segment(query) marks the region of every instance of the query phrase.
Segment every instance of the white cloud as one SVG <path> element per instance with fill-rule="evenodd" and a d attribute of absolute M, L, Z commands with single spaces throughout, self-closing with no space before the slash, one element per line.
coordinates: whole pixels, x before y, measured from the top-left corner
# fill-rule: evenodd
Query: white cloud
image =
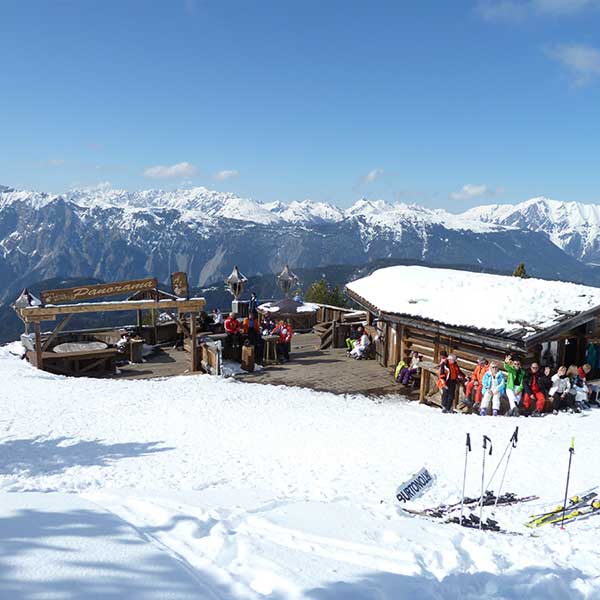
<path fill-rule="evenodd" d="M 590 46 L 575 44 L 560 44 L 547 49 L 547 54 L 566 68 L 574 79 L 577 85 L 584 85 L 594 78 L 600 76 L 600 50 Z"/>
<path fill-rule="evenodd" d="M 191 177 L 198 173 L 198 168 L 188 162 L 182 162 L 169 166 L 159 165 L 147 168 L 144 171 L 144 177 L 153 178 L 157 179 L 162 178 L 168 178 Z"/>
<path fill-rule="evenodd" d="M 44 162 L 45 166 L 56 167 L 62 166 L 64 165 L 66 161 L 62 159 L 50 159 Z"/>
<path fill-rule="evenodd" d="M 469 200 L 486 196 L 493 196 L 496 192 L 496 191 L 483 184 L 465 184 L 460 191 L 450 193 L 449 197 L 453 200 L 461 201 L 462 200 Z"/>
<path fill-rule="evenodd" d="M 384 170 L 380 168 L 378 168 L 371 170 L 363 179 L 363 183 L 371 183 L 373 182 L 379 178 L 384 174 Z"/>
<path fill-rule="evenodd" d="M 238 177 L 240 173 L 239 172 L 238 170 L 221 170 L 214 175 L 214 178 L 219 181 L 223 181 L 231 178 Z"/>
<path fill-rule="evenodd" d="M 573 15 L 585 10 L 600 7 L 600 0 L 478 0 L 477 10 L 484 19 L 492 21 L 519 21 L 532 16 L 558 16 Z"/>

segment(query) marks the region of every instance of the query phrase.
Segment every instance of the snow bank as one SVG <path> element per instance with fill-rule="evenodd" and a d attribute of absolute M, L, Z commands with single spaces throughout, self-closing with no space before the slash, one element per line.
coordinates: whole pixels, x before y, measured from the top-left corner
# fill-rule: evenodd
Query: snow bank
<path fill-rule="evenodd" d="M 538 538 L 479 532 L 399 514 L 395 487 L 425 465 L 436 478 L 435 485 L 411 505 L 424 506 L 457 500 L 461 491 L 465 431 L 475 440 L 467 476 L 467 494 L 475 495 L 480 486 L 481 437 L 485 432 L 494 442 L 494 453 L 487 461 L 491 472 L 518 422 L 521 436 L 509 467 L 504 489 L 541 497 L 535 504 L 497 510 L 502 525 L 523 533 L 526 516 L 561 500 L 571 434 L 577 443 L 570 489 L 575 492 L 598 483 L 597 456 L 600 411 L 538 419 L 498 419 L 446 414 L 393 397 L 379 402 L 360 396 L 338 396 L 306 390 L 243 383 L 206 376 L 137 381 L 74 379 L 39 372 L 1 348 L 0 358 L 0 518 L 0 598 L 88 598 L 328 599 L 468 599 L 567 598 L 591 600 L 600 597 L 599 520 L 590 519 L 565 530 L 541 530 Z"/>
<path fill-rule="evenodd" d="M 346 284 L 348 289 L 382 311 L 429 319 L 449 325 L 472 327 L 479 329 L 498 329 L 507 333 L 526 327 L 530 329 L 529 336 L 537 330 L 547 328 L 559 322 L 565 311 L 578 312 L 585 311 L 600 305 L 600 289 L 571 283 L 494 275 L 456 270 L 415 266 L 396 266 L 377 270 L 371 275 Z"/>

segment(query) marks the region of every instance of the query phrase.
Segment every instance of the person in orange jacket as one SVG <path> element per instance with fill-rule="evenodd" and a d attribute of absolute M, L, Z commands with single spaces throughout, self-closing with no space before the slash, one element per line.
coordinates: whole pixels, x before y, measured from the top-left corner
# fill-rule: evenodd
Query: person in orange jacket
<path fill-rule="evenodd" d="M 244 320 L 242 324 L 242 330 L 244 334 L 248 336 L 249 340 L 253 343 L 253 340 L 256 335 L 260 335 L 260 326 L 258 318 L 258 314 L 255 312 L 251 312 Z"/>
<path fill-rule="evenodd" d="M 469 380 L 466 385 L 465 394 L 465 404 L 472 407 L 475 405 L 480 405 L 482 398 L 482 386 L 483 378 L 489 367 L 489 362 L 484 358 L 482 357 L 477 360 L 477 364 Z M 471 397 L 474 390 L 474 398 Z"/>
<path fill-rule="evenodd" d="M 440 368 L 438 382 L 438 386 L 442 392 L 442 413 L 452 412 L 452 403 L 454 399 L 457 384 L 464 382 L 466 378 L 458 365 L 456 355 L 449 354 L 446 362 L 442 362 Z"/>

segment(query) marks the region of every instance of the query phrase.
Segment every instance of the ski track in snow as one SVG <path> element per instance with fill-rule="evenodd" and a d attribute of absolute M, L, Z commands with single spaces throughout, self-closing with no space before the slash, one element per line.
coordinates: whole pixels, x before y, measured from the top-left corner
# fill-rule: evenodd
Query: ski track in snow
<path fill-rule="evenodd" d="M 600 554 L 597 541 L 600 522 L 592 518 L 561 531 L 558 527 L 539 529 L 534 538 L 522 524 L 530 515 L 562 500 L 570 437 L 575 434 L 576 448 L 570 491 L 574 493 L 600 483 L 596 462 L 600 410 L 540 419 L 498 419 L 446 414 L 396 398 L 376 401 L 360 396 L 345 397 L 299 389 L 257 385 L 203 376 L 144 381 L 73 379 L 38 372 L 0 348 L 0 491 L 0 518 L 6 523 L 0 532 L 0 598 L 52 597 L 144 598 L 285 599 L 509 598 L 600 599 Z M 485 469 L 490 476 L 517 423 L 520 427 L 520 443 L 513 452 L 504 491 L 541 496 L 536 502 L 497 509 L 495 516 L 503 527 L 525 535 L 511 536 L 445 525 L 403 513 L 394 495 L 398 484 L 425 465 L 436 478 L 433 487 L 409 505 L 414 508 L 456 501 L 461 491 L 465 433 L 470 431 L 474 447 L 469 459 L 467 495 L 477 495 L 481 484 L 481 435 L 490 435 L 495 447 Z M 126 551 L 146 552 L 145 561 L 170 561 L 152 583 Z M 26 545 L 18 526 L 20 497 L 35 542 Z M 104 525 L 90 538 L 85 521 L 92 517 Z M 115 538 L 121 550 L 110 563 Z M 59 523 L 47 522 L 49 513 L 60 515 Z M 84 560 L 96 551 L 103 561 Z M 15 580 L 27 583 L 17 594 Z"/>

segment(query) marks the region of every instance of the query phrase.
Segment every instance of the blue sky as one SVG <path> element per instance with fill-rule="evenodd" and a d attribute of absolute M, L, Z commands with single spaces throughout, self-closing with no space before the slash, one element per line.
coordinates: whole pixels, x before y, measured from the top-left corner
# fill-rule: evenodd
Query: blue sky
<path fill-rule="evenodd" d="M 600 0 L 446 1 L 270 0 L 54 1 L 3 0 L 0 6 L 0 184 L 58 192 L 105 183 L 129 189 L 201 185 L 266 201 L 311 198 L 347 206 L 361 196 L 460 210 L 481 203 L 519 201 L 535 195 L 600 203 Z"/>

